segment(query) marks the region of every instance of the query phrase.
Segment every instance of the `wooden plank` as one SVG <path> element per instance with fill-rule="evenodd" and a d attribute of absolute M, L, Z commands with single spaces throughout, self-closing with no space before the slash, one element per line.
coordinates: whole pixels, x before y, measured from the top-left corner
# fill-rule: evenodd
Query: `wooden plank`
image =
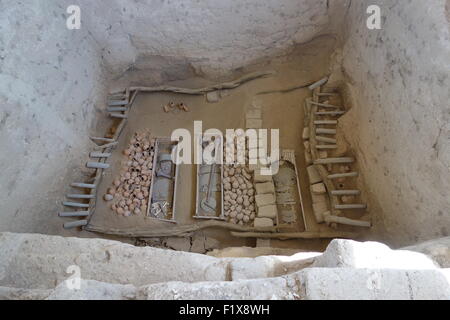
<path fill-rule="evenodd" d="M 315 139 L 316 141 L 329 143 L 336 144 L 337 142 L 337 140 L 333 138 L 331 138 L 320 136 L 316 136 Z"/>
<path fill-rule="evenodd" d="M 270 233 L 248 232 L 230 232 L 232 236 L 236 237 L 251 238 L 288 239 L 321 239 L 319 238 L 330 239 L 338 238 L 351 239 L 356 237 L 356 233 L 334 231 L 324 232 L 319 232 L 307 231 L 305 232 L 281 233 Z"/>
<path fill-rule="evenodd" d="M 109 116 L 115 118 L 126 119 L 128 116 L 126 114 L 118 113 L 109 113 Z"/>
<path fill-rule="evenodd" d="M 84 217 L 89 216 L 89 211 L 73 211 L 71 212 L 59 212 L 58 215 L 60 217 Z"/>
<path fill-rule="evenodd" d="M 328 134 L 335 135 L 337 133 L 336 129 L 317 128 L 316 127 L 316 131 L 315 129 L 316 134 Z"/>
<path fill-rule="evenodd" d="M 316 149 L 319 150 L 335 149 L 337 149 L 337 145 L 316 145 Z"/>
<path fill-rule="evenodd" d="M 121 106 L 126 105 L 128 104 L 128 100 L 111 100 L 113 101 L 108 101 L 108 106 Z"/>
<path fill-rule="evenodd" d="M 316 115 L 322 115 L 324 116 L 329 115 L 329 116 L 342 115 L 346 113 L 343 111 L 326 111 L 324 112 L 315 112 Z"/>
<path fill-rule="evenodd" d="M 354 162 L 354 158 L 347 157 L 343 157 L 341 158 L 332 158 L 316 159 L 314 162 L 314 164 L 333 164 L 348 163 L 352 163 Z"/>
<path fill-rule="evenodd" d="M 72 183 L 71 186 L 73 187 L 80 188 L 95 189 L 96 187 L 96 185 L 95 184 L 79 183 Z"/>
<path fill-rule="evenodd" d="M 358 195 L 362 192 L 359 190 L 333 190 L 331 193 L 334 195 L 340 196 L 343 195 Z"/>
<path fill-rule="evenodd" d="M 328 175 L 327 179 L 334 179 L 350 177 L 357 177 L 359 175 L 358 172 L 347 172 L 349 173 L 344 173 L 334 174 Z"/>
<path fill-rule="evenodd" d="M 336 120 L 315 120 L 314 123 L 316 125 L 334 125 L 338 123 L 338 121 Z"/>
<path fill-rule="evenodd" d="M 367 207 L 367 205 L 365 204 L 337 204 L 336 206 L 335 204 L 335 209 L 341 210 L 354 209 L 366 209 Z"/>
<path fill-rule="evenodd" d="M 77 227 L 86 226 L 88 222 L 87 220 L 76 220 L 78 221 L 68 222 L 63 224 L 64 229 L 69 229 Z"/>
<path fill-rule="evenodd" d="M 107 111 L 110 112 L 115 112 L 126 111 L 127 109 L 127 107 L 107 107 Z"/>
<path fill-rule="evenodd" d="M 84 208 L 88 208 L 89 206 L 89 204 L 73 202 L 69 202 L 65 201 L 63 203 L 64 206 L 75 207 Z"/>
<path fill-rule="evenodd" d="M 91 152 L 90 155 L 91 158 L 107 158 L 111 156 L 111 153 L 95 152 Z"/>
<path fill-rule="evenodd" d="M 86 165 L 87 168 L 101 169 L 105 169 L 109 168 L 109 164 L 105 163 L 97 162 L 87 162 Z"/>
<path fill-rule="evenodd" d="M 67 194 L 66 197 L 70 199 L 93 199 L 95 196 L 91 194 Z"/>
<path fill-rule="evenodd" d="M 341 109 L 343 108 L 341 106 L 337 106 L 325 103 L 322 103 L 311 101 L 311 104 L 316 105 L 320 107 L 326 108 Z"/>

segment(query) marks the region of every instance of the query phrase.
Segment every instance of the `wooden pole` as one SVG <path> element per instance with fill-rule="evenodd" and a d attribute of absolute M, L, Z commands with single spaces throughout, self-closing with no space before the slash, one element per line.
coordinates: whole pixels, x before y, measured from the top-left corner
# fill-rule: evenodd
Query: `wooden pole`
<path fill-rule="evenodd" d="M 276 227 L 270 227 L 258 228 L 245 226 L 219 221 L 203 221 L 197 223 L 186 225 L 167 226 L 167 228 L 149 229 L 145 230 L 139 229 L 123 229 L 105 228 L 91 225 L 87 225 L 83 230 L 94 232 L 125 237 L 183 237 L 188 235 L 194 232 L 208 228 L 217 228 L 245 232 L 273 232 L 277 230 Z"/>
<path fill-rule="evenodd" d="M 77 227 L 86 226 L 87 224 L 87 220 L 76 220 L 76 221 L 64 223 L 63 225 L 64 229 L 69 229 Z"/>
<path fill-rule="evenodd" d="M 282 240 L 293 239 L 313 239 L 324 238 L 329 239 L 338 238 L 351 239 L 357 237 L 357 234 L 348 232 L 340 232 L 336 231 L 326 232 L 314 232 L 311 231 L 307 232 L 285 233 L 274 233 L 252 232 L 231 232 L 231 235 L 236 237 L 255 238 L 259 238 L 278 239 Z"/>

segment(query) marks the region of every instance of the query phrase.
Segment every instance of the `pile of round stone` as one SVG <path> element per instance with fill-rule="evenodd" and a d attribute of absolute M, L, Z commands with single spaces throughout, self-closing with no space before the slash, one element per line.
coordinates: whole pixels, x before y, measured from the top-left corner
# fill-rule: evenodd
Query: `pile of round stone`
<path fill-rule="evenodd" d="M 109 201 L 114 201 L 110 208 L 119 215 L 126 216 L 146 214 L 148 202 L 149 191 L 151 182 L 155 140 L 150 138 L 150 132 L 145 131 L 141 133 L 135 133 L 131 139 L 129 145 L 122 153 L 128 158 L 124 162 L 120 173 L 120 177 L 114 179 L 113 184 L 104 196 L 104 200 Z"/>
<path fill-rule="evenodd" d="M 239 225 L 250 224 L 254 219 L 256 214 L 255 203 L 255 197 L 254 199 L 255 192 L 251 178 L 251 174 L 249 173 L 244 165 L 224 165 L 223 179 L 224 195 L 224 214 L 228 221 L 235 224 L 241 224 Z"/>

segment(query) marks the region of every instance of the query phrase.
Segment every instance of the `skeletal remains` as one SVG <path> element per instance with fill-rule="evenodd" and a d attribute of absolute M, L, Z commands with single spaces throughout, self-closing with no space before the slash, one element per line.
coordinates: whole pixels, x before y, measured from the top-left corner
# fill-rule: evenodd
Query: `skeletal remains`
<path fill-rule="evenodd" d="M 166 113 L 167 113 L 176 108 L 177 108 L 188 113 L 189 109 L 183 102 L 176 104 L 174 102 L 170 102 L 164 106 L 163 109 Z"/>
<path fill-rule="evenodd" d="M 128 158 L 124 161 L 119 177 L 113 180 L 112 185 L 104 196 L 105 201 L 114 201 L 110 208 L 119 215 L 127 216 L 145 214 L 147 210 L 147 203 L 152 176 L 152 170 L 155 140 L 150 138 L 150 133 L 148 130 L 143 132 L 134 134 L 128 146 L 122 153 Z"/>

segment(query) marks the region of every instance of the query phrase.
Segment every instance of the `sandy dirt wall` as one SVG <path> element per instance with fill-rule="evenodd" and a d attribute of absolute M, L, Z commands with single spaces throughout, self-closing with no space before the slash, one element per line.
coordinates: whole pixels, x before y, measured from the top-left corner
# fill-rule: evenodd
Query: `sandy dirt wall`
<path fill-rule="evenodd" d="M 101 58 L 98 46 L 85 27 L 78 30 L 67 30 L 66 25 L 66 9 L 71 1 L 45 1 L 0 1 L 0 204 L 0 230 L 24 232 L 62 233 L 62 220 L 56 216 L 68 184 L 79 175 L 79 169 L 85 161 L 89 143 L 88 136 L 98 110 L 104 106 L 105 93 L 103 89 L 105 83 L 101 67 Z"/>
<path fill-rule="evenodd" d="M 450 76 L 449 1 L 440 0 L 420 1 L 374 1 L 352 1 L 347 22 L 347 41 L 343 50 L 343 70 L 350 85 L 354 100 L 353 110 L 343 117 L 341 122 L 346 131 L 346 137 L 359 152 L 359 161 L 367 186 L 377 235 L 396 245 L 415 243 L 419 241 L 448 235 L 450 231 L 450 124 Z M 366 8 L 371 4 L 378 4 L 382 11 L 382 30 L 368 30 L 366 26 Z"/>
<path fill-rule="evenodd" d="M 100 1 L 83 1 L 81 7 L 86 13 L 85 18 L 94 36 L 103 46 L 103 55 L 108 68 L 118 73 L 131 69 L 135 71 L 144 70 L 163 80 L 174 80 L 200 75 L 212 76 L 225 74 L 259 60 L 284 53 L 295 45 L 307 42 L 319 34 L 325 32 L 331 23 L 340 21 L 340 16 L 330 19 L 329 15 L 344 9 L 347 0 L 336 0 L 331 4 L 325 0 L 257 0 L 241 1 L 237 0 L 223 1 L 219 0 L 205 1 L 188 0 L 184 1 L 157 0 L 147 1 L 135 1 L 102 0 Z"/>

